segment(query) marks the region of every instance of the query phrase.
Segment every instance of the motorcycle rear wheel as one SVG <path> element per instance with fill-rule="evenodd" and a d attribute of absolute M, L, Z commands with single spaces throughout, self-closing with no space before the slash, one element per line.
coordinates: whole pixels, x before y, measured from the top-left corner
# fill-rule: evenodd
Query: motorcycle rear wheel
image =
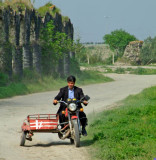
<path fill-rule="evenodd" d="M 79 129 L 78 125 L 77 120 L 72 120 L 73 124 L 74 134 L 74 142 L 76 147 L 80 147 L 80 138 Z"/>

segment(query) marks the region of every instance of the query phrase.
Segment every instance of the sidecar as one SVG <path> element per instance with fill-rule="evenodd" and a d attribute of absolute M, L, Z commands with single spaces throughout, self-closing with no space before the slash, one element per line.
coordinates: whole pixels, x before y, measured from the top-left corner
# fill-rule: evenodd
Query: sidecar
<path fill-rule="evenodd" d="M 59 117 L 55 114 L 36 114 L 32 115 L 28 115 L 27 118 L 28 119 L 25 119 L 21 128 L 22 128 L 22 133 L 21 137 L 20 146 L 24 146 L 26 140 L 32 141 L 32 137 L 34 132 L 47 133 L 59 133 L 59 128 L 58 130 L 59 122 Z"/>

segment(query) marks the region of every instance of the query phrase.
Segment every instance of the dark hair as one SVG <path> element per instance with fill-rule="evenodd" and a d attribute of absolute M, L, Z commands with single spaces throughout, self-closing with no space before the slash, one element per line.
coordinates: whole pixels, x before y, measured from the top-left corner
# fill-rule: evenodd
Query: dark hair
<path fill-rule="evenodd" d="M 75 83 L 76 82 L 76 78 L 74 76 L 70 75 L 67 79 L 67 82 L 74 82 Z"/>

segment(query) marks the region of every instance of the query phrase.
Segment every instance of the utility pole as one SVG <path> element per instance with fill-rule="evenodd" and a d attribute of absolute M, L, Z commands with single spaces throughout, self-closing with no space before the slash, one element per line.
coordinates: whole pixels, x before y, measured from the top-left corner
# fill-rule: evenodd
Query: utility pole
<path fill-rule="evenodd" d="M 112 58 L 112 63 L 114 66 L 114 53 L 113 51 Z"/>

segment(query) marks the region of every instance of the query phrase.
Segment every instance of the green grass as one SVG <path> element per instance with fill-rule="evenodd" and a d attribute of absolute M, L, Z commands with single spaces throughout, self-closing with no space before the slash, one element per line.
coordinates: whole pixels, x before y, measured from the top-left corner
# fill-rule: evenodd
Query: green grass
<path fill-rule="evenodd" d="M 101 63 L 92 64 L 84 63 L 80 63 L 80 66 L 86 67 L 90 67 L 103 66 Z"/>
<path fill-rule="evenodd" d="M 109 82 L 114 80 L 110 78 L 102 75 L 101 76 L 100 72 L 96 71 L 83 71 L 79 77 L 77 77 L 77 79 L 78 83 L 76 84 L 81 85 L 95 84 L 98 83 L 104 83 Z"/>
<path fill-rule="evenodd" d="M 25 72 L 24 73 L 24 77 L 19 83 L 19 80 L 14 80 L 14 82 L 10 82 L 5 74 L 0 73 L 0 98 L 12 97 L 18 95 L 22 95 L 39 92 L 50 91 L 57 90 L 62 87 L 66 85 L 67 85 L 66 78 L 63 79 L 59 78 L 53 78 L 52 76 L 48 76 L 40 77 L 39 75 L 27 71 Z M 103 83 L 112 81 L 114 80 L 110 78 L 102 75 L 98 72 L 92 71 L 84 71 L 78 76 L 76 76 L 77 79 L 76 84 L 77 86 L 88 85 L 88 84 Z"/>
<path fill-rule="evenodd" d="M 107 65 L 106 65 L 99 63 L 94 64 L 90 65 L 86 63 L 83 63 L 79 64 L 83 67 L 91 68 L 90 69 L 90 71 L 92 67 L 100 67 L 105 70 L 101 71 L 104 73 L 111 73 L 124 74 L 126 73 L 140 75 L 152 75 L 156 74 L 156 69 L 147 68 L 139 67 L 135 69 L 131 68 L 132 67 L 124 68 L 118 67 L 115 69 L 113 69 Z"/>
<path fill-rule="evenodd" d="M 30 0 L 20 0 L 22 1 L 18 0 L 14 0 L 8 1 L 10 0 L 5 0 L 2 4 L 0 1 L 0 7 L 1 9 L 6 8 L 9 6 L 15 11 L 19 11 L 18 10 L 19 7 L 24 13 L 25 9 L 25 8 L 32 9 L 34 9 L 33 5 Z"/>
<path fill-rule="evenodd" d="M 125 73 L 125 69 L 119 67 L 117 68 L 116 68 L 114 72 L 120 74 L 124 74 Z"/>
<path fill-rule="evenodd" d="M 110 72 L 109 72 L 108 67 L 104 67 L 107 68 L 108 71 L 106 73 L 115 73 L 122 74 L 126 73 L 140 75 L 152 75 L 156 74 L 156 69 L 152 69 L 139 67 L 135 69 L 128 67 L 130 68 L 123 68 L 119 67 L 114 70 L 114 71 L 110 69 Z"/>
<path fill-rule="evenodd" d="M 46 4 L 38 9 L 37 10 L 38 12 L 41 16 L 45 16 L 48 11 L 53 17 L 55 14 L 56 13 L 60 13 L 61 12 L 60 9 L 55 6 L 54 9 L 49 8 L 54 5 L 53 4 L 49 2 L 49 3 Z"/>
<path fill-rule="evenodd" d="M 90 146 L 90 149 L 93 159 L 108 160 L 148 160 L 156 158 L 156 86 L 144 90 L 144 91 L 137 95 L 130 96 L 124 100 L 122 105 L 117 107 L 116 109 L 108 110 L 96 115 L 96 117 L 89 126 L 88 131 L 88 137 L 84 138 L 83 145 Z"/>
<path fill-rule="evenodd" d="M 114 72 L 114 73 L 123 74 L 129 72 L 129 74 L 144 75 L 152 75 L 156 74 L 156 69 L 152 69 L 139 67 L 135 69 L 131 68 L 130 67 L 125 69 L 123 68 L 119 68 L 121 67 L 117 68 Z"/>
<path fill-rule="evenodd" d="M 4 87 L 0 87 L 0 98 L 13 97 L 11 96 L 22 95 L 30 93 L 29 92 L 29 91 L 25 84 L 21 83 L 13 83 L 9 84 L 9 85 Z"/>
<path fill-rule="evenodd" d="M 156 74 L 156 69 L 151 69 L 138 67 L 137 69 L 133 69 L 131 72 L 132 74 L 145 75 L 149 75 Z"/>

